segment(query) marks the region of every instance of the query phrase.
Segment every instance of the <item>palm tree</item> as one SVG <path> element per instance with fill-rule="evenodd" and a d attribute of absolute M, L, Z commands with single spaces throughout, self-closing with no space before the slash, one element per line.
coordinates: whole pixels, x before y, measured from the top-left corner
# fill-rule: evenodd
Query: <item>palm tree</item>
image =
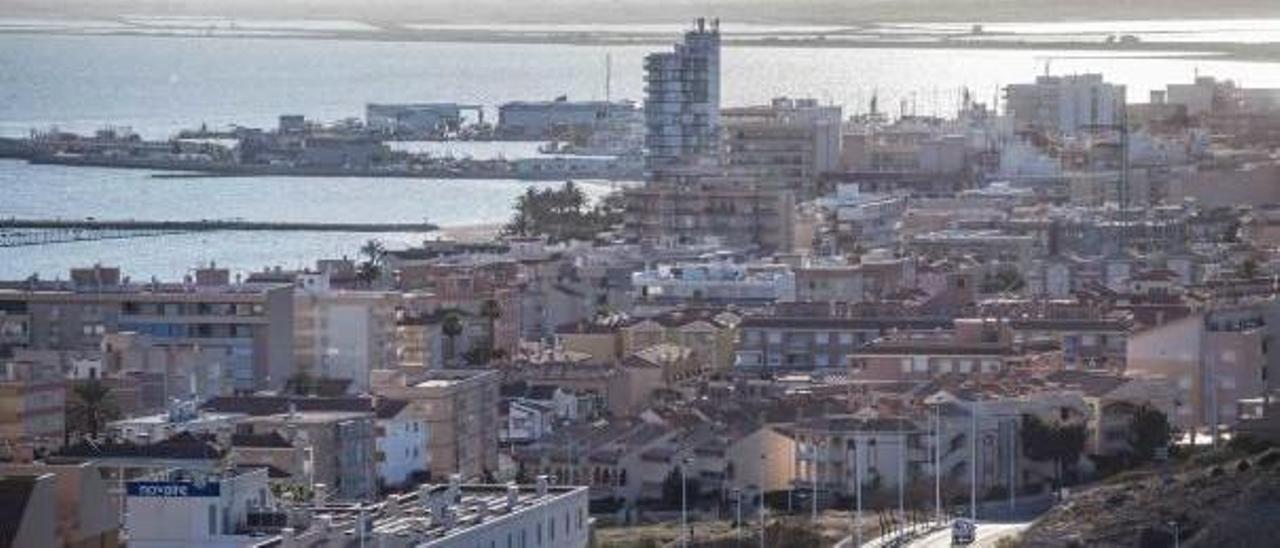
<path fill-rule="evenodd" d="M 495 299 L 490 298 L 485 300 L 482 304 L 480 311 L 480 316 L 486 318 L 488 323 L 487 330 L 487 335 L 489 347 L 492 351 L 497 348 L 496 341 L 496 320 L 501 317 L 502 311 L 500 303 Z"/>
<path fill-rule="evenodd" d="M 88 434 L 91 438 L 96 439 L 107 423 L 119 417 L 120 413 L 110 389 L 97 378 L 76 383 L 73 387 L 71 400 L 67 409 L 67 436 L 73 431 L 78 434 Z"/>
<path fill-rule="evenodd" d="M 446 357 L 446 367 L 455 365 L 456 347 L 456 338 L 463 333 L 464 328 L 461 316 L 457 311 L 450 311 L 445 314 L 442 321 L 441 328 L 442 334 L 447 338 Z"/>
<path fill-rule="evenodd" d="M 366 258 L 357 268 L 357 278 L 367 286 L 371 286 L 381 275 L 383 265 L 385 260 L 386 250 L 384 244 L 380 241 L 376 239 L 369 239 L 360 249 L 360 254 Z"/>

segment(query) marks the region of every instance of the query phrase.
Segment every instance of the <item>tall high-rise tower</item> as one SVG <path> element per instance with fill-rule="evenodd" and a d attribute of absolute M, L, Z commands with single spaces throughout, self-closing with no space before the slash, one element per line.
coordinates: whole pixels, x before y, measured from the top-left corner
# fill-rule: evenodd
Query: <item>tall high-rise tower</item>
<path fill-rule="evenodd" d="M 645 59 L 646 83 L 645 115 L 646 119 L 646 167 L 651 173 L 669 167 L 714 163 L 719 156 L 720 106 L 720 39 L 718 19 L 707 20 L 699 17 L 693 29 L 685 33 L 683 42 L 675 45 L 673 51 L 648 54 Z"/>

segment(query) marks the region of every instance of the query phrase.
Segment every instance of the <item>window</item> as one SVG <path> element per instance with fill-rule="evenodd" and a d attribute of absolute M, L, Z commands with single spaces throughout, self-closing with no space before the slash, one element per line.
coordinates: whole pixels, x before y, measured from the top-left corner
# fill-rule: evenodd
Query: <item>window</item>
<path fill-rule="evenodd" d="M 782 333 L 778 331 L 772 331 L 767 333 L 767 339 L 770 344 L 781 344 L 782 340 Z"/>
<path fill-rule="evenodd" d="M 839 333 L 839 344 L 847 346 L 853 344 L 853 333 Z"/>
<path fill-rule="evenodd" d="M 829 334 L 825 332 L 815 333 L 815 344 L 820 345 L 827 345 L 829 342 Z"/>

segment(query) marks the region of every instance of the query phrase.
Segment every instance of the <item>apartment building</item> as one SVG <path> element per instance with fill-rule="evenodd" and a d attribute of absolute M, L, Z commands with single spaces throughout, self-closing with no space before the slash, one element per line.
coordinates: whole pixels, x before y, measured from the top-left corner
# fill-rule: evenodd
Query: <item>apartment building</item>
<path fill-rule="evenodd" d="M 285 284 L 230 284 L 228 270 L 212 268 L 199 271 L 196 279 L 181 283 L 137 283 L 121 278 L 119 268 L 74 269 L 70 282 L 13 282 L 0 284 L 0 309 L 20 312 L 27 322 L 26 347 L 36 350 L 98 350 L 108 334 L 128 331 L 149 335 L 155 346 L 220 350 L 220 361 L 236 391 L 281 387 L 293 368 L 293 307 L 292 286 Z"/>
<path fill-rule="evenodd" d="M 730 108 L 721 111 L 724 137 L 725 159 L 731 170 L 753 173 L 763 181 L 789 191 L 800 197 L 812 197 L 818 194 L 816 186 L 819 174 L 836 171 L 840 164 L 842 112 L 840 106 L 820 106 L 816 99 L 795 99 L 780 97 L 772 100 L 770 105 Z"/>
<path fill-rule="evenodd" d="M 1215 431 L 1218 427 L 1234 425 L 1240 418 L 1240 400 L 1263 397 L 1269 389 L 1269 364 L 1274 358 L 1269 346 L 1271 318 L 1275 312 L 1269 307 L 1223 306 L 1216 309 L 1198 312 L 1133 334 L 1128 342 L 1126 372 L 1131 375 L 1166 379 L 1175 384 L 1182 405 L 1177 406 L 1170 420 L 1176 427 L 1185 431 Z"/>
<path fill-rule="evenodd" d="M 1013 119 L 1015 130 L 1036 130 L 1050 132 L 1073 133 L 1096 126 L 1122 123 L 1125 104 L 1125 86 L 1106 83 L 1101 74 L 1075 74 L 1064 76 L 1041 75 L 1037 77 L 1034 83 L 1008 85 L 1005 90 L 1006 113 Z"/>
<path fill-rule="evenodd" d="M 668 174 L 668 180 L 682 180 L 627 189 L 624 194 L 628 204 L 624 221 L 624 232 L 628 241 L 658 247 L 667 247 L 714 242 L 731 247 L 756 247 L 763 251 L 788 252 L 796 247 L 795 216 L 795 196 L 789 192 L 760 189 L 748 181 L 714 175 L 688 173 L 684 175 Z"/>
<path fill-rule="evenodd" d="M 720 42 L 719 21 L 699 18 L 672 51 L 651 53 L 644 58 L 646 93 L 644 107 L 646 130 L 646 169 L 652 172 L 666 167 L 718 158 L 720 151 Z"/>
<path fill-rule="evenodd" d="M 64 438 L 66 403 L 68 388 L 66 379 L 57 363 L 6 358 L 0 358 L 0 441 L 3 445 L 1 452 L 16 462 L 29 462 L 44 452 L 54 450 L 62 446 Z"/>
<path fill-rule="evenodd" d="M 370 498 L 377 493 L 375 453 L 377 433 L 373 406 L 369 398 L 340 398 L 257 396 L 215 397 L 200 408 L 206 412 L 248 415 L 237 421 L 231 441 L 231 458 L 238 465 L 270 466 L 288 474 L 292 484 L 307 486 L 323 483 L 327 495 L 339 500 L 358 500 Z"/>
<path fill-rule="evenodd" d="M 397 311 L 403 304 L 401 293 L 388 291 L 352 291 L 331 289 L 328 273 L 303 273 L 297 277 L 298 286 L 294 295 L 294 353 L 297 370 L 318 377 L 351 380 L 350 392 L 357 393 L 368 391 L 370 370 L 391 368 L 397 365 L 395 340 Z"/>
<path fill-rule="evenodd" d="M 907 210 L 907 197 L 900 195 L 862 193 L 858 184 L 847 183 L 838 185 L 836 200 L 836 227 L 845 249 L 895 248 L 898 243 L 899 222 Z"/>
<path fill-rule="evenodd" d="M 408 373 L 403 370 L 374 372 L 373 391 L 381 396 L 408 401 L 407 416 L 421 421 L 430 433 L 427 446 L 431 477 L 440 478 L 456 473 L 468 477 L 478 477 L 498 471 L 498 433 L 501 425 L 498 418 L 500 378 L 498 371 L 488 370 L 447 369 Z"/>
<path fill-rule="evenodd" d="M 736 354 L 735 367 L 751 369 L 805 369 L 844 368 L 849 365 L 848 357 L 880 337 L 898 330 L 911 331 L 926 331 L 952 328 L 951 319 L 907 316 L 860 317 L 806 316 L 745 316 L 739 326 L 740 336 Z"/>

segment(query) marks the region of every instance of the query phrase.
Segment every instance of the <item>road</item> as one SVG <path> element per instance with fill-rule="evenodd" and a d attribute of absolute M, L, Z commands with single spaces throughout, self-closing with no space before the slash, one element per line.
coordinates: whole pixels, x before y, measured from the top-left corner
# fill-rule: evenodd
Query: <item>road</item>
<path fill-rule="evenodd" d="M 987 523 L 979 522 L 977 530 L 977 537 L 974 543 L 967 545 L 971 548 L 994 548 L 1000 539 L 1015 535 L 1028 527 L 1031 523 Z M 924 537 L 908 545 L 912 548 L 951 548 L 951 532 L 949 528 Z"/>
<path fill-rule="evenodd" d="M 1000 539 L 1014 535 L 1027 528 L 1031 522 L 983 522 L 979 521 L 977 531 L 977 537 L 974 543 L 970 544 L 968 548 L 994 548 Z M 916 539 L 905 546 L 905 548 L 951 548 L 951 527 L 946 527 L 926 536 Z M 889 539 L 881 537 L 867 542 L 863 548 L 880 548 L 886 546 L 890 546 Z M 847 548 L 851 547 L 850 539 L 846 538 L 836 545 L 837 548 Z"/>

